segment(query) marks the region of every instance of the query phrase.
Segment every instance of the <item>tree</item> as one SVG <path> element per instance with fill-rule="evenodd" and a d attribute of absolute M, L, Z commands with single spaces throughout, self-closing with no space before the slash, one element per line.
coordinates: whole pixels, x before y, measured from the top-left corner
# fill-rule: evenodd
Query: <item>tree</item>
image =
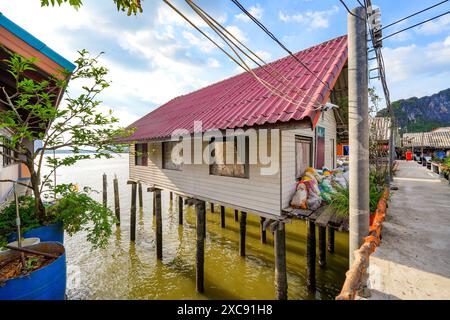
<path fill-rule="evenodd" d="M 113 0 L 117 7 L 117 11 L 126 11 L 128 16 L 132 14 L 136 15 L 138 13 L 142 13 L 142 9 L 141 0 Z M 70 3 L 68 4 L 78 10 L 82 5 L 82 0 L 41 0 L 41 6 L 55 6 L 56 4 L 60 6 L 64 3 Z"/>
<path fill-rule="evenodd" d="M 10 58 L 2 61 L 8 66 L 8 72 L 15 80 L 15 88 L 13 94 L 4 87 L 0 88 L 0 101 L 8 108 L 0 113 L 0 128 L 7 128 L 12 134 L 10 138 L 0 137 L 0 155 L 27 166 L 31 177 L 31 186 L 23 185 L 32 189 L 36 216 L 41 223 L 47 223 L 50 219 L 42 201 L 51 194 L 68 196 L 74 187 L 70 185 L 55 186 L 52 182 L 52 173 L 62 166 L 70 166 L 83 159 L 102 158 L 112 158 L 112 153 L 121 151 L 120 147 L 113 144 L 116 138 L 128 135 L 132 131 L 116 127 L 118 119 L 112 116 L 112 111 L 105 115 L 99 111 L 101 102 L 96 97 L 110 84 L 105 78 L 108 71 L 105 67 L 98 65 L 98 56 L 92 58 L 86 50 L 81 50 L 78 58 L 75 62 L 76 68 L 73 73 L 62 71 L 60 75 L 51 75 L 48 79 L 39 81 L 30 77 L 30 72 L 35 71 L 34 65 L 35 58 L 28 59 L 10 52 Z M 68 80 L 82 82 L 81 94 L 74 97 L 67 91 Z M 62 148 L 71 150 L 73 153 L 63 158 L 55 158 L 48 156 L 48 151 L 54 151 Z M 42 146 L 34 150 L 29 144 L 36 140 L 42 141 Z M 41 175 L 44 165 L 49 167 L 50 173 L 46 175 Z M 94 153 L 81 153 L 83 148 L 92 150 Z M 58 104 L 64 91 L 66 94 L 63 103 Z M 14 182 L 9 180 L 0 180 L 0 182 Z"/>

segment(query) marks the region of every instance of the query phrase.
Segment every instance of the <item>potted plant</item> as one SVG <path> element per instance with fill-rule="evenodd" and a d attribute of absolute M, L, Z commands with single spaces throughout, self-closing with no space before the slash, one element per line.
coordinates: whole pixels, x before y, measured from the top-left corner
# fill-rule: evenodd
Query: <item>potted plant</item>
<path fill-rule="evenodd" d="M 45 241 L 61 241 L 63 228 L 69 235 L 82 230 L 87 231 L 87 239 L 95 248 L 107 245 L 115 220 L 114 213 L 90 197 L 92 190 L 85 188 L 80 191 L 72 184 L 63 184 L 57 185 L 52 181 L 53 173 L 62 166 L 71 166 L 81 160 L 100 158 L 111 158 L 114 153 L 121 152 L 121 147 L 113 144 L 116 138 L 125 136 L 132 133 L 116 126 L 118 119 L 112 116 L 112 111 L 104 115 L 99 109 L 101 102 L 96 98 L 110 83 L 105 79 L 108 70 L 98 64 L 98 56 L 92 57 L 83 49 L 75 62 L 76 68 L 72 73 L 62 70 L 60 74 L 51 76 L 45 80 L 38 81 L 30 77 L 30 71 L 35 71 L 34 65 L 36 58 L 28 59 L 14 53 L 9 53 L 9 59 L 3 61 L 8 67 L 8 71 L 15 84 L 15 92 L 11 93 L 0 87 L 0 101 L 8 108 L 0 112 L 0 127 L 5 128 L 13 134 L 8 138 L 0 137 L 0 155 L 8 157 L 13 161 L 25 165 L 30 174 L 30 184 L 1 179 L 0 182 L 13 182 L 31 190 L 32 196 L 20 197 L 19 210 L 24 231 L 33 232 L 39 228 L 45 231 L 38 233 Z M 15 230 L 15 202 L 0 213 L 0 245 L 5 243 Z M 63 103 L 59 103 L 62 95 L 67 89 L 69 78 L 72 83 L 80 83 L 80 95 L 74 96 L 69 92 L 66 93 Z M 49 156 L 49 153 L 63 148 L 72 152 L 63 158 Z M 64 255 L 60 247 L 48 245 L 44 248 L 48 251 L 55 250 L 55 254 Z M 41 147 L 33 148 L 33 141 L 41 141 Z M 92 153 L 82 153 L 82 149 L 91 149 Z M 47 165 L 49 173 L 43 175 L 43 169 Z M 52 264 L 62 259 L 55 259 Z M 63 273 L 65 278 L 65 263 Z"/>

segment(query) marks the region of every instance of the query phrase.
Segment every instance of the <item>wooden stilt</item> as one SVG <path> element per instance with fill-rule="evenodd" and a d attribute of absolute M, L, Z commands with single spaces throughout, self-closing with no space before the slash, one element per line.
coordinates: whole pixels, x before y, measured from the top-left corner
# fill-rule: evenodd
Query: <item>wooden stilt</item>
<path fill-rule="evenodd" d="M 205 243 L 205 202 L 201 201 L 197 201 L 196 205 L 197 217 L 197 227 L 196 225 L 197 233 L 197 237 L 196 268 L 196 288 L 197 292 L 202 293 L 204 292 L 204 265 Z"/>
<path fill-rule="evenodd" d="M 105 172 L 103 175 L 103 206 L 106 207 L 107 207 L 107 176 Z"/>
<path fill-rule="evenodd" d="M 307 287 L 310 292 L 315 292 L 316 286 L 315 272 L 316 250 L 315 226 L 314 222 L 308 220 L 307 223 Z"/>
<path fill-rule="evenodd" d="M 245 249 L 246 227 L 246 223 L 247 213 L 245 212 L 241 212 L 240 223 L 240 256 L 245 257 L 246 254 Z"/>
<path fill-rule="evenodd" d="M 334 228 L 333 228 L 329 226 L 328 229 L 328 250 L 330 253 L 334 253 L 335 245 L 335 232 Z"/>
<path fill-rule="evenodd" d="M 319 266 L 321 267 L 325 267 L 326 265 L 326 227 L 320 226 L 318 227 L 319 237 Z"/>
<path fill-rule="evenodd" d="M 221 228 L 225 228 L 225 207 L 223 206 L 221 206 Z"/>
<path fill-rule="evenodd" d="M 131 184 L 132 188 L 131 195 L 131 200 L 130 219 L 130 241 L 135 241 L 136 229 L 136 211 L 137 183 L 134 181 L 128 181 L 127 184 Z"/>
<path fill-rule="evenodd" d="M 179 225 L 183 225 L 183 199 L 180 195 L 178 198 L 178 204 L 179 220 Z"/>
<path fill-rule="evenodd" d="M 173 201 L 173 192 L 170 192 L 170 201 Z"/>
<path fill-rule="evenodd" d="M 141 213 L 143 209 L 143 197 L 142 186 L 141 182 L 138 182 L 138 189 L 139 205 L 139 209 Z"/>
<path fill-rule="evenodd" d="M 261 217 L 260 220 L 260 227 L 261 239 L 261 243 L 264 244 L 267 242 L 266 237 L 266 230 L 264 230 L 263 225 L 266 219 L 263 217 Z"/>
<path fill-rule="evenodd" d="M 210 212 L 213 213 L 214 213 L 214 204 L 212 203 L 210 203 Z"/>
<path fill-rule="evenodd" d="M 238 210 L 235 210 L 234 213 L 234 219 L 237 223 L 239 220 Z"/>
<path fill-rule="evenodd" d="M 287 294 L 288 286 L 287 282 L 286 265 L 286 256 L 285 233 L 285 227 L 284 223 L 280 222 L 274 233 L 274 240 L 275 262 L 275 280 L 276 296 L 278 300 L 287 300 Z"/>
<path fill-rule="evenodd" d="M 163 253 L 162 250 L 162 225 L 161 194 L 161 190 L 159 189 L 155 189 L 154 194 L 155 201 L 156 221 L 156 251 L 157 259 L 162 260 Z"/>
<path fill-rule="evenodd" d="M 118 180 L 116 175 L 113 181 L 114 195 L 115 210 L 115 214 L 117 221 L 116 220 L 116 225 L 120 225 L 120 199 L 119 195 Z"/>

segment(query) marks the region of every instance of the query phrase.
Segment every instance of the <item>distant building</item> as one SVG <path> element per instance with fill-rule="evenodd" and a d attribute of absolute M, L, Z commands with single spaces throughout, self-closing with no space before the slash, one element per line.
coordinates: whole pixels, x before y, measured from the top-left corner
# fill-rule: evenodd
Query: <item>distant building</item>
<path fill-rule="evenodd" d="M 437 151 L 441 155 L 444 153 L 449 155 L 450 147 L 450 128 L 438 128 L 438 129 L 428 132 L 404 133 L 402 139 L 402 144 L 404 148 L 407 148 L 412 150 L 414 154 L 418 155 L 431 156 L 437 156 Z"/>
<path fill-rule="evenodd" d="M 0 60 L 8 59 L 9 55 L 8 51 L 19 54 L 27 58 L 34 57 L 39 58 L 35 63 L 36 71 L 29 71 L 29 76 L 36 80 L 42 80 L 48 78 L 50 74 L 60 74 L 60 70 L 65 69 L 72 71 L 76 67 L 74 65 L 52 50 L 43 43 L 0 13 Z M 0 165 L 0 180 L 22 180 L 26 181 L 29 177 L 29 173 L 25 164 L 17 163 L 8 156 L 13 154 L 12 150 L 3 147 L 0 148 L 2 161 Z M 0 62 L 0 87 L 4 87 L 9 92 L 15 92 L 15 83 L 14 79 L 7 71 L 6 63 Z M 0 182 L 0 204 L 4 201 L 11 192 L 13 184 L 8 182 Z M 4 129 L 0 129 L 0 135 L 9 137 L 14 133 Z M 0 102 L 0 113 L 8 107 Z M 33 152 L 33 141 L 28 141 L 29 149 Z M 3 95 L 0 91 L 0 98 L 4 99 Z"/>

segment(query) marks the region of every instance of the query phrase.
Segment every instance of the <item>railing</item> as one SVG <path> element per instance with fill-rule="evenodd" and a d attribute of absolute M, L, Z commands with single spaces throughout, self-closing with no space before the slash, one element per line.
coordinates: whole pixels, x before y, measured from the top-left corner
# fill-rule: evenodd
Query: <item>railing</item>
<path fill-rule="evenodd" d="M 354 261 L 346 275 L 346 279 L 340 294 L 336 298 L 336 300 L 354 300 L 362 284 L 362 280 L 368 268 L 370 255 L 374 252 L 379 245 L 381 240 L 382 223 L 385 218 L 387 203 L 389 196 L 389 188 L 386 187 L 378 203 L 377 208 L 374 214 L 374 218 L 369 230 L 369 235 L 365 237 L 364 242 L 360 248 L 354 251 Z"/>

